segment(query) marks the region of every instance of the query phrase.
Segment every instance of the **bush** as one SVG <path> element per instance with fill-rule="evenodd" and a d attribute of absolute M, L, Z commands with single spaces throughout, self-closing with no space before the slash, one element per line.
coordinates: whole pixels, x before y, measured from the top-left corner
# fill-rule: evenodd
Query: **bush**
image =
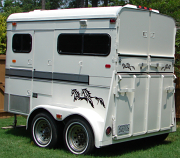
<path fill-rule="evenodd" d="M 6 52 L 6 40 L 7 42 L 6 33 L 6 16 L 5 16 L 1 14 L 0 15 L 0 54 L 5 54 Z"/>

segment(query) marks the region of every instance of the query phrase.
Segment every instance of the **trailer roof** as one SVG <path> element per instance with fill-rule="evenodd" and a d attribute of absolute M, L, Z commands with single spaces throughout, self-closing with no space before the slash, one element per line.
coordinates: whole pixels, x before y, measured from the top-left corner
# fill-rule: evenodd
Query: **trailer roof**
<path fill-rule="evenodd" d="M 18 13 L 12 14 L 8 17 L 7 22 L 14 21 L 32 21 L 51 20 L 59 20 L 78 19 L 82 19 L 87 18 L 85 19 L 94 18 L 116 18 L 118 14 L 122 7 L 123 6 L 117 6 L 115 7 L 105 7 L 89 8 L 65 9 L 47 10 L 36 10 L 28 12 L 22 13 Z"/>
<path fill-rule="evenodd" d="M 131 8 L 138 9 L 137 6 L 136 6 L 128 4 L 124 6 L 117 6 L 105 7 L 87 8 L 81 8 L 65 9 L 47 10 L 36 10 L 28 12 L 20 13 L 16 13 L 12 14 L 8 17 L 7 22 L 16 21 L 35 21 L 54 20 L 61 20 L 80 19 L 84 19 L 110 18 L 116 18 L 121 9 L 126 7 L 127 8 Z M 159 12 L 160 11 L 152 9 L 151 11 L 159 13 Z"/>

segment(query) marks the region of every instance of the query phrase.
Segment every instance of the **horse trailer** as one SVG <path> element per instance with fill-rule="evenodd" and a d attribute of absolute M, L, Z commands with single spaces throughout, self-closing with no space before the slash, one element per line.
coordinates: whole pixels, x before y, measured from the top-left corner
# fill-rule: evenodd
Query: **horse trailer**
<path fill-rule="evenodd" d="M 175 105 L 174 99 L 175 87 L 175 78 L 174 71 L 175 36 L 176 32 L 175 21 L 170 17 L 160 14 L 158 10 L 130 5 L 124 6 L 70 9 L 44 10 L 36 10 L 25 13 L 16 13 L 9 16 L 7 20 L 7 42 L 4 110 L 8 112 L 25 116 L 27 119 L 26 129 L 30 129 L 33 141 L 37 146 L 52 148 L 56 146 L 58 142 L 63 142 L 69 151 L 75 154 L 87 154 L 91 152 L 94 147 L 98 148 L 109 145 L 142 138 L 154 136 L 160 139 L 165 139 L 169 133 L 176 131 Z"/>

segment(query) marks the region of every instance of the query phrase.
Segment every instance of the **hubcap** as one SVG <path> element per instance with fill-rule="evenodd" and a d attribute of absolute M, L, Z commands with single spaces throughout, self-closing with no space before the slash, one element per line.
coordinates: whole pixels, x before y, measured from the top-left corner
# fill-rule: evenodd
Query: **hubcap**
<path fill-rule="evenodd" d="M 42 147 L 46 147 L 50 142 L 52 138 L 52 131 L 51 126 L 48 120 L 44 118 L 38 118 L 35 122 L 33 128 L 34 133 L 33 133 L 35 140 L 38 145 Z"/>
<path fill-rule="evenodd" d="M 74 123 L 70 124 L 67 130 L 66 134 L 66 138 L 67 144 L 70 150 L 74 153 L 79 154 L 86 150 L 88 143 L 89 140 L 87 132 L 84 126 L 81 124 L 77 122 L 78 123 Z"/>

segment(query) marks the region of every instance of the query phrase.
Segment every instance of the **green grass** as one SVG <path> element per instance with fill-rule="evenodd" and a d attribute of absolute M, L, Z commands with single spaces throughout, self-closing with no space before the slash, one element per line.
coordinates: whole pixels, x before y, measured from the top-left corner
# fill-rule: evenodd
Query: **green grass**
<path fill-rule="evenodd" d="M 23 128 L 9 129 L 1 129 L 1 127 L 8 126 L 13 123 L 13 117 L 5 119 L 0 119 L 0 158 L 37 158 L 42 158 L 46 157 L 48 158 L 52 157 L 63 158 L 79 158 L 77 157 L 84 158 L 89 158 L 93 157 L 98 158 L 104 157 L 119 158 L 117 157 L 126 158 L 176 158 L 180 158 L 180 122 L 177 123 L 178 127 L 177 128 L 177 132 L 171 133 L 165 141 L 161 143 L 155 143 L 149 142 L 149 139 L 145 139 L 128 142 L 101 148 L 102 149 L 97 149 L 90 155 L 76 155 L 72 154 L 66 150 L 63 147 L 55 149 L 47 149 L 38 147 L 33 144 L 30 137 L 30 133 Z M 18 117 L 18 124 L 21 124 L 25 125 L 26 119 L 22 117 Z"/>

